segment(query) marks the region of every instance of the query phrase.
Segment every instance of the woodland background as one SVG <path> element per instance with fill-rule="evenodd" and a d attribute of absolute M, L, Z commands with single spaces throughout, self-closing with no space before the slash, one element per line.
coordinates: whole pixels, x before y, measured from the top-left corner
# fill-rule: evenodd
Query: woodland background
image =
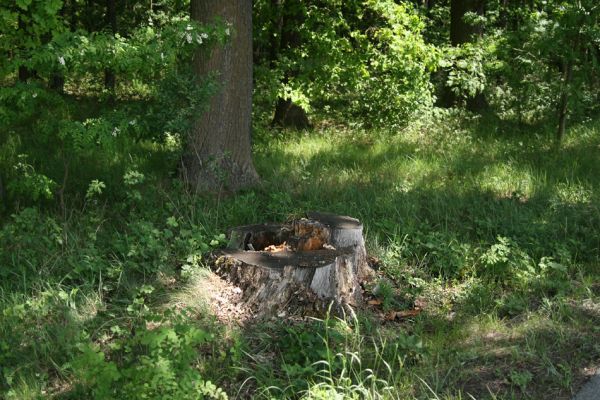
<path fill-rule="evenodd" d="M 257 0 L 252 2 L 253 36 L 213 14 L 190 19 L 190 9 L 215 2 L 176 0 L 14 0 L 0 4 L 0 397 L 9 399 L 302 398 L 443 399 L 570 398 L 600 359 L 600 63 L 600 5 L 594 0 L 347 0 Z M 211 291 L 207 253 L 224 245 L 227 227 L 290 218 L 311 209 L 355 216 L 365 223 L 367 246 L 378 269 L 378 280 L 371 290 L 376 306 L 345 319 L 308 320 L 294 324 L 275 320 L 249 325 L 224 324 L 213 317 L 205 300 Z M 216 73 L 201 74 L 194 64 L 242 39 L 253 42 L 252 61 L 238 60 L 253 76 L 252 138 L 242 150 L 251 152 L 259 181 L 238 191 L 225 164 L 214 164 L 208 185 L 190 184 L 186 155 L 193 146 L 198 118 L 211 112 L 210 101 L 223 92 Z M 407 310 L 410 317 L 390 320 L 382 315 Z M 237 116 L 229 111 L 219 114 L 224 125 Z"/>

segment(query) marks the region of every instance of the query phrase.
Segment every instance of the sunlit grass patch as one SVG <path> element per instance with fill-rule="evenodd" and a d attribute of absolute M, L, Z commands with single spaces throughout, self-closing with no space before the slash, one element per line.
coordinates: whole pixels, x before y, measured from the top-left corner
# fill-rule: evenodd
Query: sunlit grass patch
<path fill-rule="evenodd" d="M 600 355 L 598 343 L 600 236 L 598 148 L 600 128 L 575 128 L 561 151 L 553 148 L 543 136 L 517 137 L 485 134 L 487 122 L 474 120 L 464 124 L 424 124 L 396 132 L 333 129 L 298 133 L 262 131 L 253 149 L 262 184 L 237 194 L 197 195 L 187 193 L 175 180 L 159 175 L 174 150 L 141 145 L 152 156 L 135 170 L 144 176 L 143 182 L 123 186 L 114 206 L 101 193 L 84 205 L 74 206 L 67 220 L 49 210 L 26 209 L 13 217 L 0 229 L 2 273 L 0 304 L 0 364 L 4 363 L 0 389 L 24 398 L 50 393 L 93 393 L 93 369 L 74 374 L 69 362 L 82 357 L 81 344 L 94 351 L 86 355 L 99 361 L 99 350 L 106 356 L 97 364 L 110 373 L 113 361 L 118 370 L 129 371 L 140 356 L 161 357 L 142 345 L 135 357 L 124 354 L 122 346 L 136 345 L 147 330 L 153 339 L 162 331 L 180 341 L 192 327 L 219 338 L 200 345 L 192 368 L 233 397 L 276 398 L 328 398 L 332 397 L 469 399 L 543 397 L 556 392 L 566 396 L 582 378 L 581 370 Z M 244 327 L 219 320 L 209 302 L 220 289 L 205 268 L 205 252 L 223 244 L 221 233 L 236 225 L 282 220 L 314 209 L 354 216 L 363 221 L 369 254 L 378 259 L 378 280 L 365 290 L 385 287 L 378 294 L 390 311 L 420 310 L 415 316 L 388 322 L 370 311 L 360 312 L 357 319 L 278 324 L 275 320 Z M 162 342 L 164 352 L 177 350 Z M 174 352 L 167 361 L 179 359 Z"/>
<path fill-rule="evenodd" d="M 413 325 L 409 321 L 404 325 L 420 335 L 429 351 L 428 356 L 404 376 L 418 396 L 446 398 L 469 398 L 469 392 L 485 398 L 519 397 L 544 394 L 548 390 L 566 390 L 575 380 L 574 364 L 588 363 L 595 350 L 571 361 L 564 357 L 573 350 L 572 343 L 590 347 L 594 332 L 577 335 L 568 322 L 587 325 L 591 316 L 579 308 L 565 305 L 598 291 L 590 278 L 599 257 L 598 234 L 591 221 L 598 223 L 600 214 L 594 200 L 597 196 L 599 165 L 590 163 L 598 145 L 598 132 L 570 138 L 563 152 L 554 149 L 544 137 L 502 138 L 480 136 L 469 129 L 441 130 L 427 137 L 421 130 L 394 136 L 377 135 L 358 141 L 350 136 L 338 135 L 329 143 L 317 134 L 307 133 L 284 150 L 285 142 L 269 145 L 259 153 L 267 159 L 269 152 L 284 151 L 292 166 L 284 174 L 288 179 L 273 175 L 272 189 L 288 191 L 287 203 L 299 209 L 311 207 L 358 216 L 365 222 L 369 249 L 383 260 L 381 272 L 395 285 L 394 304 L 400 306 L 428 298 L 429 306 Z M 331 381 L 315 387 L 316 393 L 337 393 Z M 289 188 L 277 182 L 291 181 L 297 184 Z M 557 331 L 556 339 L 545 333 Z"/>

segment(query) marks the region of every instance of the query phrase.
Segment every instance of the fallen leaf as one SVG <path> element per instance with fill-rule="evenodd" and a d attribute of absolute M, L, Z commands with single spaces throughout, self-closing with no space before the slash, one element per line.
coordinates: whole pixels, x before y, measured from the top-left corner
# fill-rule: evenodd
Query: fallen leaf
<path fill-rule="evenodd" d="M 421 311 L 420 309 L 412 309 L 414 310 L 409 310 L 401 311 L 397 312 L 397 316 L 398 318 L 402 318 L 413 317 L 418 315 L 422 312 Z"/>
<path fill-rule="evenodd" d="M 382 303 L 383 302 L 379 299 L 371 299 L 373 300 L 369 300 L 368 303 L 370 305 L 381 305 Z"/>
<path fill-rule="evenodd" d="M 392 321 L 396 319 L 396 317 L 397 313 L 393 311 L 391 312 L 387 312 L 389 313 L 384 314 L 384 320 L 388 321 Z"/>
<path fill-rule="evenodd" d="M 414 317 L 420 314 L 422 310 L 418 309 L 412 309 L 414 310 L 393 311 L 387 312 L 389 313 L 384 314 L 384 320 L 388 321 L 392 321 L 398 319 L 406 318 L 410 317 Z"/>
<path fill-rule="evenodd" d="M 414 303 L 415 308 L 419 309 L 423 309 L 427 307 L 427 301 L 423 299 L 416 299 Z"/>
<path fill-rule="evenodd" d="M 372 256 L 368 256 L 367 261 L 367 262 L 371 268 L 378 269 L 381 263 L 381 260 L 376 257 Z"/>

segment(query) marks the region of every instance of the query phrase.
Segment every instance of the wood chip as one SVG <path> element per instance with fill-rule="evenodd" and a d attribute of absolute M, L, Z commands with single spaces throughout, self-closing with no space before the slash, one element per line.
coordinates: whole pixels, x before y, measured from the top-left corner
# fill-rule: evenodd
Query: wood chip
<path fill-rule="evenodd" d="M 397 317 L 400 318 L 414 317 L 419 315 L 421 312 L 421 310 L 419 309 L 415 309 L 411 310 L 401 311 L 397 312 Z"/>
<path fill-rule="evenodd" d="M 397 319 L 401 319 L 405 318 L 418 316 L 421 312 L 421 310 L 419 309 L 412 309 L 414 310 L 392 311 L 385 314 L 384 315 L 383 319 L 387 321 L 392 321 Z"/>
<path fill-rule="evenodd" d="M 274 253 L 280 252 L 287 251 L 291 250 L 289 246 L 288 246 L 286 242 L 285 242 L 280 245 L 273 245 L 267 246 L 264 250 L 264 251 Z"/>

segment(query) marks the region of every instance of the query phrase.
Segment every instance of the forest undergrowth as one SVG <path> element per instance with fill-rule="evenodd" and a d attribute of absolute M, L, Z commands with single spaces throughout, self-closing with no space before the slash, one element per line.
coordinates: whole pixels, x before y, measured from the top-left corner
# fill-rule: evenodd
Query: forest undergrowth
<path fill-rule="evenodd" d="M 183 188 L 172 165 L 180 149 L 175 141 L 157 145 L 142 141 L 117 151 L 94 165 L 94 179 L 88 181 L 85 197 L 65 189 L 60 202 L 21 203 L 0 225 L 0 396 L 8 399 L 151 398 L 291 398 L 453 399 L 570 398 L 600 357 L 600 122 L 594 119 L 571 128 L 559 149 L 553 144 L 551 131 L 543 126 L 519 125 L 488 116 L 473 117 L 463 112 L 434 113 L 432 117 L 395 132 L 322 124 L 307 133 L 256 128 L 253 153 L 262 184 L 239 193 L 191 194 Z M 364 222 L 368 252 L 379 261 L 375 294 L 386 312 L 419 309 L 419 314 L 392 321 L 382 320 L 375 311 L 361 310 L 346 319 L 307 320 L 296 324 L 273 320 L 239 326 L 222 326 L 193 291 L 206 272 L 209 252 L 224 245 L 229 226 L 281 220 L 312 210 L 350 215 Z M 128 160 L 124 170 L 114 170 L 115 160 Z"/>

